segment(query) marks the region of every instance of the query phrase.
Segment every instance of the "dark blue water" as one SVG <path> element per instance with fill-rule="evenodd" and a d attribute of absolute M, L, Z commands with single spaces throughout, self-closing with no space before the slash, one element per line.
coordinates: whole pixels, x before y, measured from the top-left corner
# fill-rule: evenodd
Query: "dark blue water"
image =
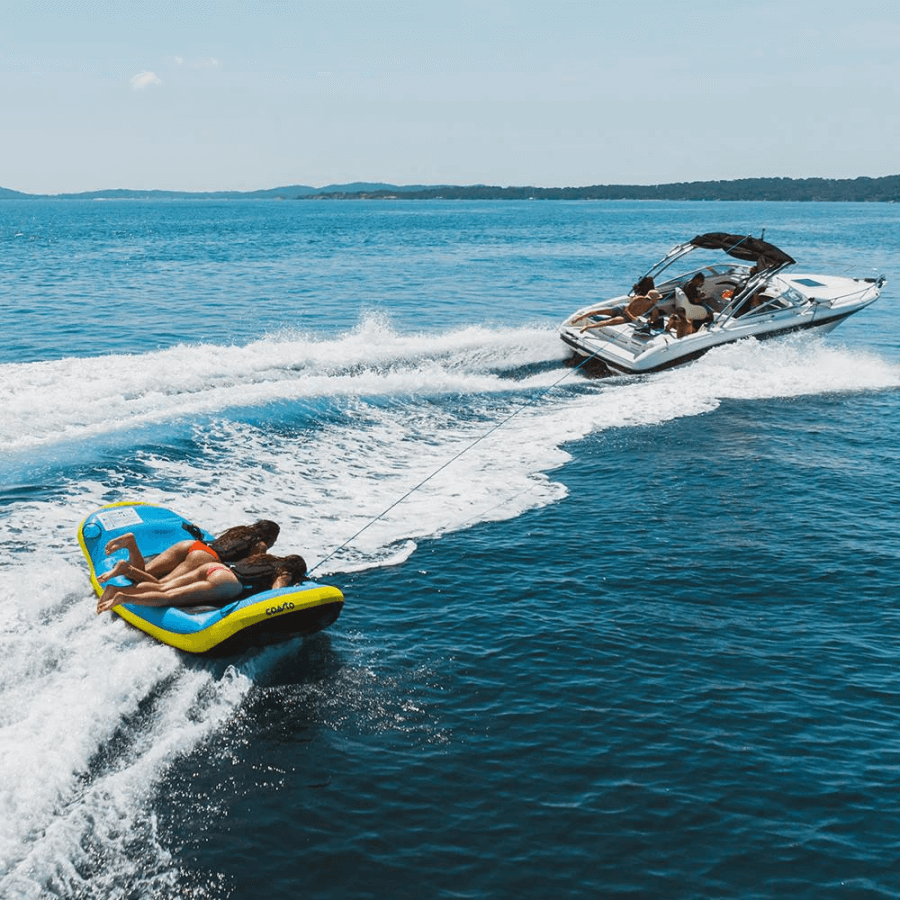
<path fill-rule="evenodd" d="M 690 366 L 645 378 L 592 381 L 567 369 L 555 326 L 571 309 L 620 290 L 672 244 L 703 230 L 761 231 L 797 258 L 802 270 L 865 275 L 900 272 L 900 224 L 891 205 L 557 203 L 54 203 L 0 204 L 1 296 L 11 322 L 0 355 L 0 601 L 6 638 L 0 710 L 0 895 L 12 897 L 738 897 L 894 897 L 900 895 L 897 738 L 900 715 L 897 480 L 900 359 L 893 291 L 825 338 L 722 347 Z M 283 524 L 281 544 L 304 553 L 348 598 L 341 618 L 324 635 L 217 663 L 184 657 L 110 618 L 97 619 L 74 531 L 96 505 L 126 499 L 166 502 L 215 530 L 263 513 Z"/>

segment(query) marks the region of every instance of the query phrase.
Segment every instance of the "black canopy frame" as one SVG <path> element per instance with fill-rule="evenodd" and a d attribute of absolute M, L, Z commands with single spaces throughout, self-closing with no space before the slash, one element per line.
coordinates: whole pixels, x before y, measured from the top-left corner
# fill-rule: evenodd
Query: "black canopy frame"
<path fill-rule="evenodd" d="M 759 238 L 720 232 L 713 232 L 694 237 L 689 243 L 694 247 L 722 251 L 735 258 L 756 263 L 760 269 L 779 268 L 795 263 L 794 259 L 774 245 Z"/>
<path fill-rule="evenodd" d="M 730 318 L 736 314 L 754 294 L 768 284 L 775 273 L 796 262 L 793 258 L 779 248 L 761 238 L 724 232 L 711 232 L 696 236 L 689 241 L 676 246 L 646 273 L 655 280 L 678 259 L 698 249 L 722 251 L 733 258 L 755 264 L 745 281 L 737 287 L 730 303 L 719 315 L 720 320 Z"/>

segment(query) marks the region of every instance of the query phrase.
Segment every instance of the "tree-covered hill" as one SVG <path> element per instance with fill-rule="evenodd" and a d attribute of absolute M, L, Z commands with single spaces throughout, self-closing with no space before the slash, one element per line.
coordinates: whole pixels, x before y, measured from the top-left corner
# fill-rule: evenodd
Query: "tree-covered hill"
<path fill-rule="evenodd" d="M 750 178 L 727 181 L 690 182 L 654 185 L 603 185 L 548 188 L 531 186 L 505 187 L 484 185 L 462 186 L 445 186 L 400 190 L 385 188 L 373 191 L 321 191 L 309 194 L 303 199 L 356 199 L 360 198 L 435 199 L 479 199 L 610 200 L 773 201 L 814 201 L 893 202 L 900 201 L 900 175 L 877 178 L 833 179 Z"/>
<path fill-rule="evenodd" d="M 318 188 L 297 185 L 247 192 L 234 191 L 194 192 L 116 189 L 53 195 L 28 194 L 0 187 L 0 199 L 145 199 L 182 200 L 301 199 L 310 200 L 367 199 L 388 199 L 585 200 L 744 201 L 801 201 L 900 202 L 900 175 L 874 178 L 836 179 L 814 178 L 755 178 L 648 185 L 599 185 L 576 187 L 498 186 L 482 185 L 413 185 L 401 186 L 378 183 L 355 183 Z"/>

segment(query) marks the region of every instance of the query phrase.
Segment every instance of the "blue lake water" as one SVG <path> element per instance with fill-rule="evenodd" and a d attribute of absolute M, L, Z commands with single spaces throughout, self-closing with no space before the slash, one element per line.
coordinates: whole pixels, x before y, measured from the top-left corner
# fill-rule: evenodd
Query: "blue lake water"
<path fill-rule="evenodd" d="M 898 472 L 900 431 L 900 347 L 895 283 L 900 277 L 900 213 L 886 204 L 506 202 L 139 202 L 7 201 L 0 204 L 0 605 L 4 646 L 0 659 L 0 896 L 7 898 L 198 898 L 895 897 L 900 895 L 900 649 Z M 99 617 L 74 532 L 96 506 L 132 498 L 171 506 L 213 531 L 264 516 L 283 525 L 276 550 L 300 552 L 347 596 L 343 616 L 323 635 L 219 662 L 191 658 L 156 643 L 115 617 Z M 673 244 L 704 231 L 763 232 L 809 272 L 889 276 L 882 299 L 826 337 L 724 346 L 688 366 L 643 378 L 590 379 L 568 368 L 555 326 L 573 309 L 623 291 Z"/>

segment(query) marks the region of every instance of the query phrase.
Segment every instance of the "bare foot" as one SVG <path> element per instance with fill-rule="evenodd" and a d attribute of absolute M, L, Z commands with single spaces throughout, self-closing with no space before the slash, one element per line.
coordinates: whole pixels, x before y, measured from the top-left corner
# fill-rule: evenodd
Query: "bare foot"
<path fill-rule="evenodd" d="M 113 608 L 119 601 L 120 594 L 118 588 L 114 586 L 107 586 L 98 601 L 97 610 L 98 615 Z"/>
<path fill-rule="evenodd" d="M 112 569 L 107 572 L 97 577 L 99 583 L 103 584 L 115 577 L 122 575 L 128 577 L 131 569 L 131 564 L 126 560 L 119 560 Z"/>
<path fill-rule="evenodd" d="M 127 549 L 130 553 L 137 552 L 137 545 L 135 537 L 133 533 L 126 533 L 110 540 L 105 547 L 105 553 L 109 555 L 114 552 L 121 549 Z"/>

